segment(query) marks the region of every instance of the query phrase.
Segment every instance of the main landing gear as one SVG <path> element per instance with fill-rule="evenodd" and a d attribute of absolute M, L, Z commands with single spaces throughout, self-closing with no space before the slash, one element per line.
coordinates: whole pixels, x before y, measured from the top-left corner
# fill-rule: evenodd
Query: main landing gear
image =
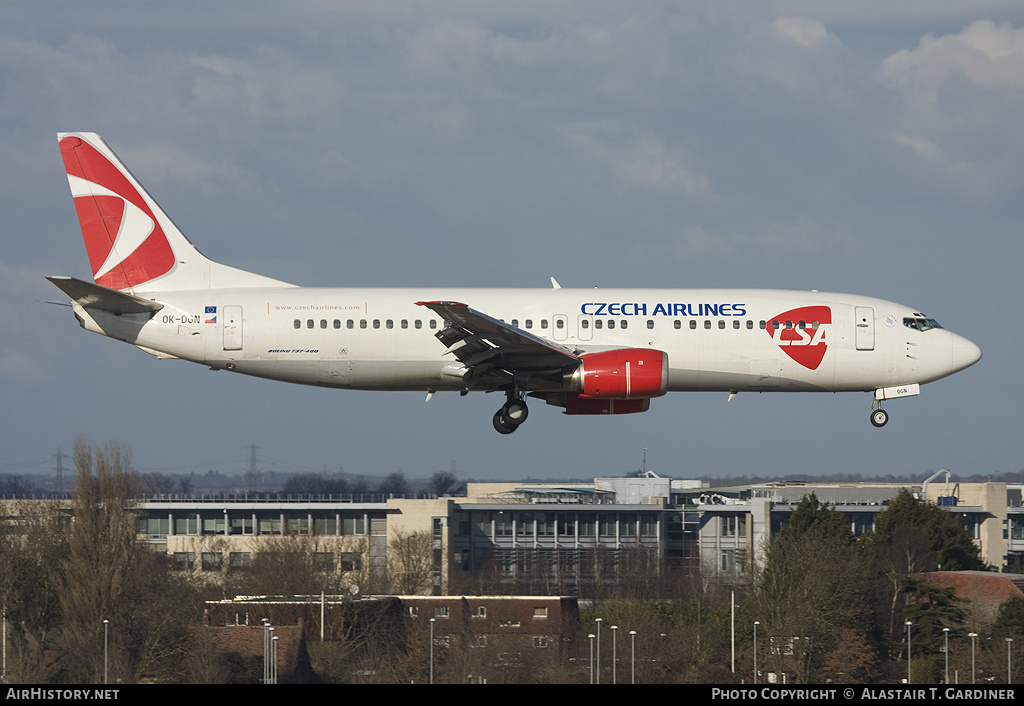
<path fill-rule="evenodd" d="M 492 421 L 495 430 L 502 434 L 511 434 L 528 418 L 528 408 L 524 400 L 515 392 L 509 390 L 506 403 L 495 413 Z"/>

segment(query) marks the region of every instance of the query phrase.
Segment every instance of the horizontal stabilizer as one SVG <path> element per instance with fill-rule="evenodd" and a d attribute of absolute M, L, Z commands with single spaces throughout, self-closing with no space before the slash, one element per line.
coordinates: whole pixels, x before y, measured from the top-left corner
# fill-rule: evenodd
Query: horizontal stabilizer
<path fill-rule="evenodd" d="M 163 308 L 163 304 L 74 278 L 61 276 L 50 276 L 46 278 L 59 288 L 73 300 L 83 307 L 96 309 L 116 314 L 131 314 L 156 312 Z"/>

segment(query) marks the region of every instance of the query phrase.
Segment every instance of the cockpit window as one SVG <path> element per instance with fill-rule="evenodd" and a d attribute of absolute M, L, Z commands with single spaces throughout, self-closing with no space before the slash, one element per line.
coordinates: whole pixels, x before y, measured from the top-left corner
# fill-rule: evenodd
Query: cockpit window
<path fill-rule="evenodd" d="M 913 329 L 921 331 L 927 331 L 931 329 L 942 329 L 941 325 L 936 320 L 922 317 L 904 317 L 903 322 L 904 326 Z"/>

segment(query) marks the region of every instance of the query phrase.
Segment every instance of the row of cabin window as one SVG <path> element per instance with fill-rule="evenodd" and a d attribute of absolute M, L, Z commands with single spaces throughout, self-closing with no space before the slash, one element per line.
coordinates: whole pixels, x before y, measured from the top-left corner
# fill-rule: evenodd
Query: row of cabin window
<path fill-rule="evenodd" d="M 306 322 L 306 328 L 311 329 L 316 328 L 316 321 L 309 318 Z M 328 321 L 322 318 L 319 322 L 319 328 L 324 329 L 328 329 Z M 351 329 L 357 328 L 354 320 L 350 319 L 346 323 L 346 328 Z M 415 330 L 423 328 L 423 324 L 422 320 L 416 320 L 413 322 Z M 394 321 L 389 319 L 385 321 L 385 328 L 390 329 L 394 329 Z M 428 327 L 431 329 L 437 329 L 437 320 L 428 320 Z M 358 328 L 363 329 L 368 328 L 368 323 L 365 319 L 359 321 Z M 376 319 L 372 321 L 372 328 L 377 329 L 381 328 L 381 321 Z M 293 324 L 295 329 L 302 329 L 302 323 L 300 319 L 295 319 Z M 337 319 L 333 320 L 333 329 L 341 329 L 341 320 Z M 409 328 L 409 320 L 401 320 L 400 325 L 403 330 Z"/>
<path fill-rule="evenodd" d="M 807 328 L 806 322 L 800 321 L 795 324 L 791 321 L 786 321 L 784 325 L 786 329 L 793 329 L 794 325 L 801 330 Z M 594 329 L 600 329 L 605 325 L 603 319 L 597 318 L 594 322 Z M 608 329 L 616 329 L 616 320 L 608 319 L 606 324 Z M 743 325 L 739 319 L 734 319 L 732 329 L 739 330 Z M 628 329 L 628 320 L 623 319 L 617 324 L 620 329 Z M 689 328 L 695 331 L 698 327 L 697 320 L 689 319 Z M 718 319 L 718 329 L 723 330 L 727 328 L 726 320 Z M 306 322 L 306 328 L 311 329 L 315 328 L 315 320 L 309 318 Z M 781 321 L 773 320 L 770 325 L 776 330 L 783 326 Z M 564 320 L 558 319 L 554 321 L 556 329 L 564 328 Z M 704 320 L 703 327 L 707 330 L 712 330 L 712 320 Z M 318 326 L 322 329 L 328 329 L 328 320 L 321 319 Z M 647 329 L 654 329 L 655 323 L 653 319 L 647 319 L 646 323 Z M 369 323 L 365 319 L 359 321 L 359 329 L 366 329 Z M 346 323 L 346 328 L 355 329 L 355 320 L 349 319 Z M 394 321 L 389 319 L 385 321 L 385 328 L 394 329 Z M 376 319 L 371 323 L 374 329 L 381 329 L 381 321 Z M 409 321 L 404 319 L 399 323 L 402 329 L 409 329 Z M 545 318 L 539 321 L 541 329 L 547 329 L 549 324 Z M 682 320 L 674 319 L 674 329 L 682 329 Z M 526 329 L 533 329 L 533 320 L 528 319 L 524 321 Z M 745 327 L 749 330 L 754 329 L 754 321 L 746 320 Z M 299 330 L 302 326 L 301 319 L 294 319 L 294 328 Z M 765 330 L 769 324 L 764 320 L 760 320 L 759 325 L 760 330 Z M 589 319 L 583 319 L 580 323 L 583 329 L 589 328 Z M 422 329 L 422 321 L 417 319 L 413 323 L 415 329 Z M 335 319 L 332 328 L 341 329 L 341 320 Z M 429 320 L 429 329 L 436 329 L 437 324 L 436 320 Z M 809 328 L 818 329 L 819 321 L 812 321 Z M 512 327 L 518 327 L 518 320 L 514 318 L 511 322 Z"/>

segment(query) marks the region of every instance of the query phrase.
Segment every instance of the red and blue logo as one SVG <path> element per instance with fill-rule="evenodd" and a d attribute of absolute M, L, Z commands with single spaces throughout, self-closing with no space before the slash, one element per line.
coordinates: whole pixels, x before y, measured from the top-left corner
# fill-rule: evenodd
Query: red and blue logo
<path fill-rule="evenodd" d="M 828 345 L 825 333 L 832 327 L 831 309 L 827 306 L 816 305 L 793 309 L 779 314 L 768 321 L 766 329 L 768 334 L 791 359 L 809 370 L 816 370 L 820 365 L 827 351 Z"/>

